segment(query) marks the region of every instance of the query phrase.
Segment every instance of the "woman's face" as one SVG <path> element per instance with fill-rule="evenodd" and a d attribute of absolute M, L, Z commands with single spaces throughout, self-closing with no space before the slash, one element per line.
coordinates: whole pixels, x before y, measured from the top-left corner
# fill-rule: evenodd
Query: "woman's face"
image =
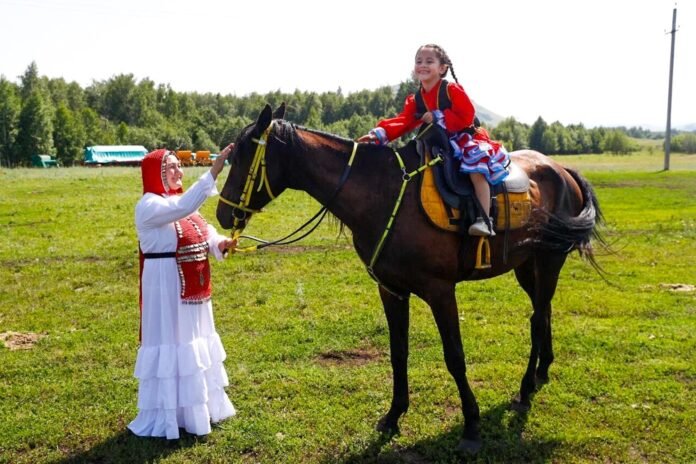
<path fill-rule="evenodd" d="M 165 164 L 166 182 L 167 180 L 168 189 L 174 191 L 178 190 L 182 188 L 183 171 L 181 168 L 180 162 L 176 156 L 172 155 L 168 155 Z"/>

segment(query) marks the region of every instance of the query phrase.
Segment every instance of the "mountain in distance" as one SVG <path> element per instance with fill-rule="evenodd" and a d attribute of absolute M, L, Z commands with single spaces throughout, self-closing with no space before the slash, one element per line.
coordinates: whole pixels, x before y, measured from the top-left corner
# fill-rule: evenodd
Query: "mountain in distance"
<path fill-rule="evenodd" d="M 506 118 L 490 110 L 475 102 L 473 102 L 476 111 L 476 115 L 482 123 L 489 127 L 494 127 L 501 121 Z"/>

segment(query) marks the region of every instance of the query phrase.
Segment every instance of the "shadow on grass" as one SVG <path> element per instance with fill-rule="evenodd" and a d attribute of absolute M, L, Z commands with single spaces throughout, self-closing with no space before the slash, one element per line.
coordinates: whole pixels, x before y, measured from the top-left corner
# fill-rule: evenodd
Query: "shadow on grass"
<path fill-rule="evenodd" d="M 155 462 L 181 449 L 187 448 L 206 441 L 206 437 L 191 435 L 181 431 L 181 436 L 179 440 L 167 440 L 163 438 L 146 438 L 136 436 L 127 429 L 102 442 L 95 445 L 89 449 L 57 461 L 60 464 L 97 463 L 125 463 L 134 464 Z"/>
<path fill-rule="evenodd" d="M 333 457 L 329 462 L 339 462 L 345 464 L 372 463 L 407 463 L 412 464 L 481 462 L 490 463 L 525 463 L 548 462 L 551 458 L 554 450 L 561 443 L 556 440 L 525 439 L 524 432 L 528 414 L 511 412 L 509 408 L 509 402 L 504 402 L 483 413 L 481 419 L 481 431 L 483 446 L 477 455 L 458 454 L 456 449 L 463 431 L 463 425 L 458 425 L 438 436 L 422 440 L 407 448 L 383 450 L 383 448 L 390 440 L 389 436 L 379 435 L 363 451 L 349 455 L 338 461 Z"/>

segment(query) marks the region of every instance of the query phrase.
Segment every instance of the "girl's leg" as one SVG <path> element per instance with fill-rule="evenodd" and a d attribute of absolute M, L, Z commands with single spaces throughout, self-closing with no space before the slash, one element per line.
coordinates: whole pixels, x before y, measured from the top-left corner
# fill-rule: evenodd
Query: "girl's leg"
<path fill-rule="evenodd" d="M 482 174 L 477 173 L 473 173 L 470 175 L 476 195 L 482 209 L 482 214 L 489 218 L 490 214 L 490 187 L 487 180 Z M 493 236 L 496 234 L 492 229 L 492 225 L 489 226 L 487 220 L 482 217 L 478 217 L 476 221 L 472 224 L 470 226 L 468 230 L 469 235 L 478 236 Z"/>
<path fill-rule="evenodd" d="M 490 217 L 490 187 L 488 182 L 482 174 L 478 173 L 471 173 L 470 177 L 474 187 L 475 193 L 484 213 Z"/>

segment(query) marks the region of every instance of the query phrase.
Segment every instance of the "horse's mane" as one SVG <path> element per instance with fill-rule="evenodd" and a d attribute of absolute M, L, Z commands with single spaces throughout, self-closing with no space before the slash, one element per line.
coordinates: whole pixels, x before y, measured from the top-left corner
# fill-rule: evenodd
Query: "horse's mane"
<path fill-rule="evenodd" d="M 345 137 L 324 131 L 303 126 L 284 120 L 277 120 L 274 134 L 284 142 L 289 144 L 293 147 L 302 148 L 308 148 L 304 139 L 298 134 L 298 130 L 323 137 L 332 141 L 347 145 L 352 145 L 355 140 Z M 372 144 L 360 144 L 361 150 L 369 152 L 384 152 L 386 148 L 391 154 L 391 148 Z"/>

